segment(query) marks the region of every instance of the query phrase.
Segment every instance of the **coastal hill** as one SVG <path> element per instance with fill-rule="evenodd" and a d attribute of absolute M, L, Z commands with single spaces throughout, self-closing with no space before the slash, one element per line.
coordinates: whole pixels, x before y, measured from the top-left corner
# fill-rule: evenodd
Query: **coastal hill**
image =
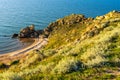
<path fill-rule="evenodd" d="M 28 55 L 19 59 L 17 59 L 9 63 L 9 65 L 4 63 L 0 63 L 0 79 L 7 80 L 89 80 L 87 79 L 94 80 L 92 79 L 102 80 L 106 79 L 109 80 L 113 79 L 118 80 L 120 79 L 120 12 L 116 11 L 112 11 L 102 16 L 98 16 L 95 18 L 87 18 L 83 15 L 79 14 L 72 14 L 63 18 L 59 19 L 54 22 L 49 24 L 47 28 L 44 29 L 42 34 L 40 35 L 46 38 L 48 38 L 48 44 L 43 46 L 43 48 L 41 49 L 34 50 L 26 54 Z"/>

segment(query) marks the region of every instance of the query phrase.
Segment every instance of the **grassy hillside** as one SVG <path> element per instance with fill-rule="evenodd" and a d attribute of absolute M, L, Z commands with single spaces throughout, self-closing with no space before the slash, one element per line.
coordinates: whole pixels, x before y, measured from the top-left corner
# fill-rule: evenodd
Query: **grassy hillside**
<path fill-rule="evenodd" d="M 86 17 L 82 15 L 74 14 L 67 16 L 61 19 L 59 19 L 55 22 L 51 23 L 44 31 L 44 35 L 48 37 L 49 41 L 47 45 L 41 50 L 35 50 L 28 54 L 28 56 L 19 60 L 9 63 L 11 64 L 9 67 L 5 68 L 3 63 L 0 64 L 0 73 L 0 79 L 7 80 L 89 80 L 87 79 L 94 80 L 99 80 L 114 79 L 119 80 L 120 78 L 120 13 L 116 11 L 112 11 L 105 15 L 96 17 L 95 19 L 93 18 L 86 18 Z"/>

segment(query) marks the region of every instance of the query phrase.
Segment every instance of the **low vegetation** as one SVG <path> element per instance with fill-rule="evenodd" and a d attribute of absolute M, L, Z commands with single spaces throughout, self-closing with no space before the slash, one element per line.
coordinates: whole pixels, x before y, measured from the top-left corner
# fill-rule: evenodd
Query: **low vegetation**
<path fill-rule="evenodd" d="M 11 62 L 11 66 L 7 67 L 6 69 L 2 63 L 0 65 L 0 79 L 7 80 L 89 80 L 87 79 L 94 80 L 109 80 L 113 79 L 118 80 L 120 79 L 120 13 L 116 11 L 112 11 L 105 15 L 96 17 L 95 19 L 91 18 L 86 18 L 82 15 L 73 14 L 69 16 L 64 17 L 66 18 L 59 19 L 55 22 L 51 23 L 45 30 L 44 35 L 48 37 L 49 41 L 47 45 L 45 47 L 40 50 L 35 50 L 31 52 L 25 57 L 19 60 Z"/>

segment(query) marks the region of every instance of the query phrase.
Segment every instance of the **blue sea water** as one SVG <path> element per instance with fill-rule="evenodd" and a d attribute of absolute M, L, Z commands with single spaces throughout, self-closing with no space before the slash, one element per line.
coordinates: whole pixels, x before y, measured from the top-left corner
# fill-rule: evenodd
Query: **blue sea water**
<path fill-rule="evenodd" d="M 46 27 L 49 23 L 54 21 L 59 18 L 61 18 L 67 15 L 74 13 L 79 14 L 83 14 L 87 17 L 94 17 L 108 13 L 109 11 L 116 10 L 120 11 L 120 0 L 0 0 L 0 53 L 11 52 L 9 51 L 14 51 L 17 49 L 21 49 L 19 48 L 23 47 L 24 43 L 16 39 L 11 39 L 11 35 L 14 33 L 18 33 L 20 29 L 31 24 L 35 24 L 36 28 L 38 29 L 42 29 Z"/>

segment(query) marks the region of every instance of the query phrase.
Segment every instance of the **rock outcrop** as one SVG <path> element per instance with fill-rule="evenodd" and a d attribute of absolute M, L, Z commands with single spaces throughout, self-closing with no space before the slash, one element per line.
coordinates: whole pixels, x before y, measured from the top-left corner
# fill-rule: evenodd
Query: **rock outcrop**
<path fill-rule="evenodd" d="M 60 29 L 61 29 L 62 25 L 63 26 L 66 28 L 67 28 L 74 25 L 74 24 L 78 24 L 79 22 L 79 25 L 87 26 L 86 30 L 82 33 L 82 39 L 84 39 L 90 37 L 94 37 L 92 36 L 96 35 L 105 28 L 110 24 L 108 23 L 120 21 L 120 18 L 118 16 L 120 15 L 118 15 L 120 12 L 116 11 L 111 11 L 113 12 L 109 12 L 108 14 L 102 16 L 98 16 L 94 19 L 95 18 L 87 18 L 83 15 L 73 14 L 57 20 L 57 21 L 50 23 L 45 29 L 41 30 L 35 30 L 35 26 L 33 25 L 30 26 L 22 29 L 19 34 L 13 34 L 12 38 L 17 38 L 15 37 L 24 38 L 36 38 L 40 36 L 38 35 L 43 35 L 43 37 L 48 37 L 52 34 L 51 33 L 55 34 L 52 32 L 55 32 Z"/>
<path fill-rule="evenodd" d="M 18 34 L 14 33 L 12 36 L 12 38 L 17 38 L 18 36 Z"/>
<path fill-rule="evenodd" d="M 44 34 L 47 38 L 53 30 L 57 30 L 58 28 L 58 26 L 64 26 L 65 25 L 70 26 L 77 23 L 81 22 L 83 22 L 81 21 L 86 19 L 84 15 L 72 14 L 72 15 L 64 17 L 65 18 L 58 19 L 58 20 L 54 22 L 49 24 L 47 28 L 44 29 Z"/>
<path fill-rule="evenodd" d="M 43 30 L 35 30 L 35 26 L 33 25 L 29 25 L 31 26 L 21 29 L 19 34 L 13 34 L 12 38 L 17 38 L 15 37 L 22 38 L 35 38 L 39 37 L 40 34 L 43 34 Z"/>

